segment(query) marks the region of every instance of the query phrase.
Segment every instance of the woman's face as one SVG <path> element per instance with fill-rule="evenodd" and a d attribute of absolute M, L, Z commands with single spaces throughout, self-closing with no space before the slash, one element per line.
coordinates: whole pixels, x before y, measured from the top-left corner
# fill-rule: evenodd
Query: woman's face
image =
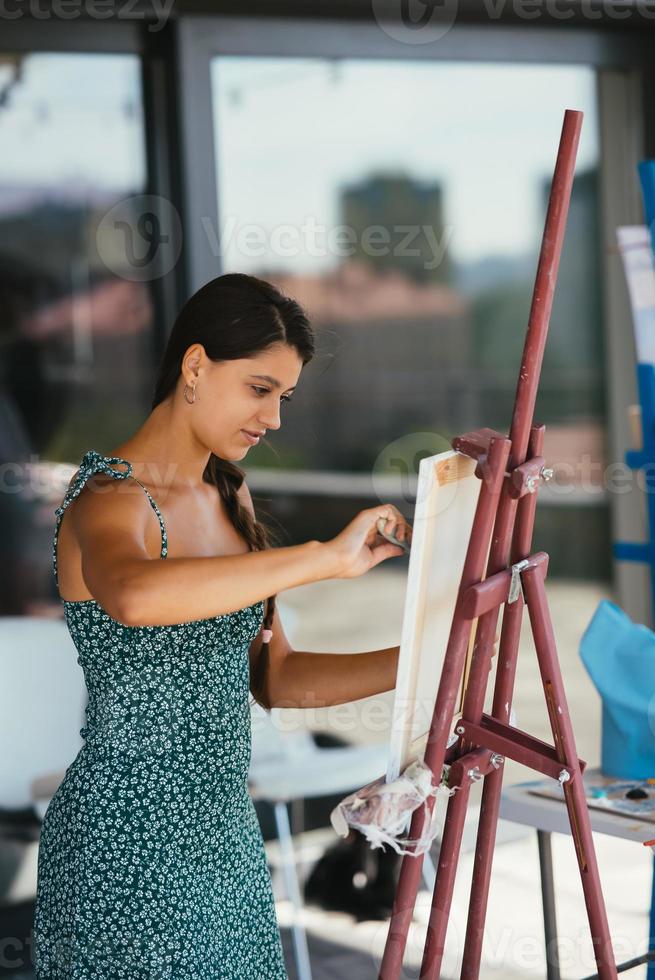
<path fill-rule="evenodd" d="M 269 430 L 279 429 L 281 425 L 281 406 L 287 404 L 297 383 L 303 364 L 295 348 L 280 343 L 255 356 L 242 359 L 213 362 L 206 356 L 202 345 L 194 345 L 185 355 L 185 360 L 197 375 L 195 403 L 189 407 L 195 433 L 206 448 L 223 459 L 235 461 L 242 459 L 256 442 L 246 434 L 262 437 Z M 186 396 L 191 397 L 190 386 Z"/>

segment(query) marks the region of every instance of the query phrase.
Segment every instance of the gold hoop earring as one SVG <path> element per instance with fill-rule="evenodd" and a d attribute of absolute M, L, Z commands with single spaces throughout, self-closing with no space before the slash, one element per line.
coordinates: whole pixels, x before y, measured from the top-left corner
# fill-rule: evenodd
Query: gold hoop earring
<path fill-rule="evenodd" d="M 188 385 L 186 384 L 185 384 L 183 393 L 184 397 L 187 402 L 187 403 L 192 404 L 195 402 L 195 383 L 192 387 L 193 394 L 193 398 L 190 400 L 188 399 L 186 394 Z"/>

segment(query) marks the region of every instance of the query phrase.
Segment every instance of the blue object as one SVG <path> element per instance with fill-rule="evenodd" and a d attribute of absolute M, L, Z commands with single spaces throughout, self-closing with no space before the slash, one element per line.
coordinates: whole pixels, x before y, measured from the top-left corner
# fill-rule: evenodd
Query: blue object
<path fill-rule="evenodd" d="M 638 170 L 641 186 L 646 220 L 650 233 L 654 254 L 655 252 L 655 160 L 643 160 L 638 165 Z"/>
<path fill-rule="evenodd" d="M 642 543 L 616 542 L 613 546 L 613 555 L 618 560 L 641 562 L 649 565 L 652 609 L 655 621 L 655 499 L 653 474 L 655 470 L 655 365 L 648 363 L 637 363 L 637 376 L 641 413 L 643 443 L 642 450 L 625 452 L 625 462 L 632 470 L 642 470 L 645 483 L 648 520 L 648 542 Z M 638 165 L 638 172 L 641 185 L 645 217 L 650 233 L 652 250 L 655 256 L 655 160 L 643 160 Z"/>
<path fill-rule="evenodd" d="M 638 383 L 642 414 L 643 448 L 641 452 L 626 452 L 626 464 L 633 469 L 645 468 L 646 474 L 653 469 L 646 464 L 655 462 L 655 370 L 652 364 L 641 363 L 637 365 Z M 615 559 L 642 562 L 649 564 L 653 612 L 655 618 L 655 501 L 649 480 L 646 500 L 648 513 L 649 540 L 646 544 L 616 543 L 613 548 Z M 655 159 L 639 162 L 638 169 L 642 192 L 646 222 L 649 229 L 652 248 L 655 256 Z M 654 856 L 649 937 L 649 950 L 655 949 L 655 860 Z M 647 980 L 655 980 L 655 960 L 648 963 Z M 603 714 L 603 732 L 605 731 Z"/>
<path fill-rule="evenodd" d="M 624 779 L 647 779 L 655 776 L 655 633 L 643 625 L 634 623 L 620 607 L 604 599 L 599 604 L 581 640 L 580 654 L 584 664 L 602 698 L 602 728 L 601 767 L 604 774 Z"/>
<path fill-rule="evenodd" d="M 617 542 L 613 545 L 613 555 L 618 560 L 642 562 L 649 566 L 652 610 L 655 618 L 655 432 L 655 367 L 651 364 L 641 363 L 636 366 L 639 395 L 641 406 L 641 419 L 643 438 L 642 450 L 630 450 L 625 453 L 625 461 L 627 466 L 634 470 L 641 470 L 643 474 L 643 483 L 646 493 L 646 503 L 648 522 L 648 540 L 643 543 Z"/>

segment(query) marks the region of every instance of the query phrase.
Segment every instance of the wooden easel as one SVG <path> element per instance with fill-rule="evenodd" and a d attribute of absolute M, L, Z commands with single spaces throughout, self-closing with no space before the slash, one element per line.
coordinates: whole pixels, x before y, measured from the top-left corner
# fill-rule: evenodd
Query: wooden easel
<path fill-rule="evenodd" d="M 477 473 L 482 483 L 456 603 L 424 759 L 432 770 L 434 784 L 440 783 L 444 764 L 449 764 L 449 785 L 458 789 L 449 800 L 419 980 L 436 980 L 440 974 L 462 834 L 472 782 L 483 776 L 484 784 L 461 976 L 462 980 L 478 978 L 505 757 L 562 782 L 581 877 L 599 977 L 608 980 L 617 976 L 582 780 L 585 763 L 578 759 L 545 591 L 548 554 L 530 554 L 538 485 L 545 477 L 542 450 L 545 427 L 532 422 L 569 203 L 583 113 L 566 110 L 550 194 L 509 437 L 486 428 L 454 438 L 453 448 L 477 460 Z M 524 604 L 528 610 L 554 742 L 549 745 L 509 724 L 517 660 L 520 629 Z M 421 875 L 422 856 L 409 853 L 403 859 L 379 980 L 398 980 Z M 472 625 L 478 619 L 477 628 L 461 718 L 456 723 L 457 743 L 447 748 Z M 499 611 L 504 604 L 492 713 L 483 713 L 490 663 Z M 418 839 L 435 806 L 431 797 L 428 808 L 420 807 L 414 812 L 408 838 Z"/>

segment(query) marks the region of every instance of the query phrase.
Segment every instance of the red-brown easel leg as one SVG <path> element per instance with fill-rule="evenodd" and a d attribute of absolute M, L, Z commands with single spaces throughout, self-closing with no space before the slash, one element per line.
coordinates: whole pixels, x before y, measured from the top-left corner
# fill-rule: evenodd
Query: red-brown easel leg
<path fill-rule="evenodd" d="M 603 897 L 588 811 L 573 730 L 557 655 L 554 633 L 548 607 L 542 568 L 529 567 L 523 575 L 523 584 L 556 750 L 560 761 L 574 772 L 573 778 L 564 783 L 564 792 L 581 878 L 599 977 L 603 980 L 615 980 L 617 972 Z"/>
<path fill-rule="evenodd" d="M 464 980 L 475 980 L 479 975 L 485 924 L 504 771 L 504 766 L 485 777 L 480 811 L 466 934 L 460 977 Z M 524 602 L 520 591 L 516 601 L 505 604 L 495 683 L 492 716 L 509 725 L 513 697 Z M 525 494 L 518 502 L 516 524 L 512 543 L 511 560 L 513 565 L 530 555 L 538 494 Z M 545 426 L 534 426 L 529 436 L 528 459 L 542 455 L 545 430 Z"/>

